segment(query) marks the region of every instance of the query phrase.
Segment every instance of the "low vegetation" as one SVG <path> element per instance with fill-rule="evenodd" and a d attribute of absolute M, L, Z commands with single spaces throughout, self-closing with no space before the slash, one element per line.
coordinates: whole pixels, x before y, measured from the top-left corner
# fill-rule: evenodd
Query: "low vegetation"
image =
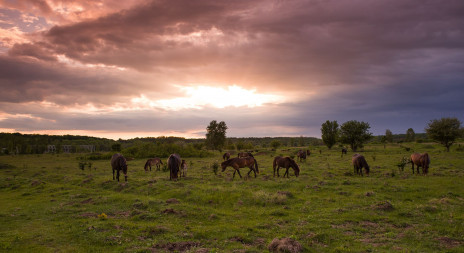
<path fill-rule="evenodd" d="M 25 252 L 227 252 L 262 252 L 282 250 L 293 252 L 438 252 L 464 252 L 464 157 L 458 143 L 448 153 L 437 143 L 403 143 L 397 144 L 368 144 L 358 152 L 364 155 L 371 168 L 369 177 L 354 175 L 351 163 L 351 151 L 342 156 L 341 149 L 334 147 L 330 150 L 323 146 L 313 147 L 305 162 L 298 162 L 301 170 L 297 178 L 290 169 L 290 178 L 274 178 L 272 168 L 273 157 L 279 155 L 293 155 L 301 148 L 287 147 L 278 149 L 262 148 L 254 154 L 259 164 L 259 177 L 232 178 L 233 169 L 229 168 L 224 172 L 216 169 L 222 161 L 222 153 L 210 151 L 212 156 L 183 158 L 189 165 L 188 176 L 177 181 L 169 181 L 169 172 L 155 170 L 146 173 L 143 168 L 146 158 L 133 157 L 129 162 L 128 183 L 113 181 L 109 160 L 85 159 L 92 155 L 72 154 L 0 155 L 0 251 Z M 432 158 L 428 176 L 412 174 L 410 165 L 403 158 L 413 153 L 427 151 Z M 130 156 L 128 147 L 121 149 L 124 156 Z"/>

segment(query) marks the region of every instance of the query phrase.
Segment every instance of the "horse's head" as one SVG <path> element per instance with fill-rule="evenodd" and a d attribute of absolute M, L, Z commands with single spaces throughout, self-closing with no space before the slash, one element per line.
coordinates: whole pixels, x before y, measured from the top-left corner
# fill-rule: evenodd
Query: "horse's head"
<path fill-rule="evenodd" d="M 224 172 L 226 170 L 227 166 L 227 161 L 221 163 L 222 172 Z"/>
<path fill-rule="evenodd" d="M 295 161 L 292 161 L 292 167 L 294 170 L 295 176 L 298 177 L 299 175 L 300 169 L 298 165 Z"/>
<path fill-rule="evenodd" d="M 365 166 L 365 171 L 366 175 L 369 175 L 370 169 L 369 165 L 366 163 Z"/>

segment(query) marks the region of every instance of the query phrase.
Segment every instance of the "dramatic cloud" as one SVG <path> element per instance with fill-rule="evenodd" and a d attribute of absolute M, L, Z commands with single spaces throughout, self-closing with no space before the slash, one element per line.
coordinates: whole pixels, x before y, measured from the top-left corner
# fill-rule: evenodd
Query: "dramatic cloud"
<path fill-rule="evenodd" d="M 403 134 L 410 126 L 420 133 L 430 119 L 451 116 L 463 119 L 464 71 L 464 4 L 461 0 L 441 1 L 398 0 L 390 1 L 343 0 L 339 1 L 251 1 L 181 0 L 125 1 L 121 4 L 106 0 L 78 1 L 69 0 L 15 1 L 0 0 L 0 64 L 0 129 L 23 131 L 79 130 L 100 136 L 121 133 L 127 136 L 169 133 L 186 136 L 204 136 L 204 129 L 211 119 L 226 120 L 230 136 L 320 136 L 320 124 L 326 120 L 345 121 L 355 119 L 369 122 L 375 134 L 383 134 L 387 128 Z"/>

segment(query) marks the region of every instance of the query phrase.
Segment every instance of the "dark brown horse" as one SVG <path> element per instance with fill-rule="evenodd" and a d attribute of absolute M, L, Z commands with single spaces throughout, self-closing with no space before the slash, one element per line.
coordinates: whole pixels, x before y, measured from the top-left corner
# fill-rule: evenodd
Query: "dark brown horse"
<path fill-rule="evenodd" d="M 115 180 L 115 176 L 114 174 L 116 169 L 117 173 L 116 178 L 118 181 L 119 182 L 120 171 L 121 169 L 125 176 L 125 180 L 127 183 L 127 171 L 128 165 L 127 167 L 127 162 L 123 155 L 117 153 L 113 155 L 111 159 L 111 164 L 113 172 L 113 180 Z"/>
<path fill-rule="evenodd" d="M 422 172 L 425 176 L 428 172 L 430 162 L 430 158 L 428 154 L 428 153 L 421 154 L 417 153 L 414 153 L 411 155 L 412 171 L 414 175 L 414 163 L 417 167 L 417 174 L 419 174 L 419 167 L 422 167 Z"/>
<path fill-rule="evenodd" d="M 310 150 L 306 150 L 307 157 L 308 156 L 312 155 L 311 154 Z"/>
<path fill-rule="evenodd" d="M 187 164 L 185 160 L 182 160 L 180 168 L 180 176 L 182 177 L 186 177 L 188 166 L 187 168 Z"/>
<path fill-rule="evenodd" d="M 144 169 L 146 171 L 148 171 L 148 166 L 151 172 L 152 168 L 151 166 L 157 165 L 156 166 L 156 167 L 158 171 L 160 170 L 160 166 L 163 165 L 163 164 L 160 158 L 156 157 L 154 158 L 148 159 L 145 164 Z"/>
<path fill-rule="evenodd" d="M 181 162 L 181 160 L 180 155 L 176 154 L 172 154 L 168 157 L 167 164 L 168 168 L 170 172 L 170 180 L 175 180 L 178 178 L 178 174 L 180 170 Z"/>
<path fill-rule="evenodd" d="M 343 154 L 347 154 L 347 149 L 346 148 L 342 148 L 342 152 L 341 150 L 342 154 L 342 158 L 343 156 Z"/>
<path fill-rule="evenodd" d="M 230 159 L 230 154 L 231 153 L 227 152 L 223 154 L 223 159 L 224 161 Z"/>
<path fill-rule="evenodd" d="M 297 154 L 297 156 L 300 162 L 304 159 L 306 161 L 307 154 L 308 153 L 303 150 L 299 150 Z"/>
<path fill-rule="evenodd" d="M 234 169 L 233 178 L 235 177 L 235 174 L 237 171 L 241 179 L 242 177 L 239 170 L 239 168 L 241 168 L 247 167 L 251 170 L 247 173 L 248 177 L 252 170 L 253 171 L 255 176 L 255 178 L 257 173 L 259 174 L 258 164 L 255 158 L 253 157 L 247 157 L 243 158 L 234 158 L 228 159 L 228 160 L 221 163 L 222 171 L 223 173 L 228 166 L 235 168 Z"/>
<path fill-rule="evenodd" d="M 286 157 L 276 156 L 273 162 L 274 177 L 275 177 L 276 171 L 277 168 L 277 175 L 279 178 L 279 171 L 280 167 L 285 168 L 286 170 L 285 174 L 284 172 L 284 178 L 286 174 L 288 178 L 289 176 L 289 168 L 291 167 L 294 171 L 296 177 L 300 176 L 299 175 L 300 170 L 298 165 L 294 160 L 289 157 Z"/>
<path fill-rule="evenodd" d="M 363 156 L 359 154 L 356 154 L 352 156 L 352 162 L 354 169 L 354 173 L 356 174 L 360 174 L 363 176 L 362 168 L 364 167 L 366 175 L 369 175 L 370 169 L 370 168 L 365 159 L 364 156 Z"/>
<path fill-rule="evenodd" d="M 253 157 L 255 157 L 250 153 L 252 152 L 239 152 L 238 154 L 238 158 Z"/>

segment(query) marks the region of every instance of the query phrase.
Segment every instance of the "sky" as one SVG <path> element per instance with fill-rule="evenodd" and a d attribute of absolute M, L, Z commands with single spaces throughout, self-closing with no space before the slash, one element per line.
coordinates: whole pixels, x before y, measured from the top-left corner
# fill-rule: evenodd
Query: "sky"
<path fill-rule="evenodd" d="M 389 128 L 394 134 L 402 134 L 412 127 L 416 133 L 423 132 L 430 120 L 455 116 L 464 123 L 464 0 L 253 0 L 134 0 L 130 1 L 88 0 L 0 0 L 0 132 L 85 135 L 115 139 L 126 139 L 139 137 L 174 136 L 204 139 L 207 125 L 213 120 L 223 121 L 228 125 L 228 137 L 321 136 L 321 124 L 328 120 L 342 123 L 351 120 L 369 122 L 372 134 L 381 135 Z"/>

